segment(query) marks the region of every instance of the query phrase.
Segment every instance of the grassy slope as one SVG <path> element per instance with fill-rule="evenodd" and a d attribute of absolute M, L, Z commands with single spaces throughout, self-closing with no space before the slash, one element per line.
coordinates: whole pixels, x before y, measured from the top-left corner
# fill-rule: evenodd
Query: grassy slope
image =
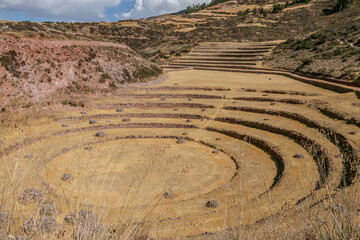
<path fill-rule="evenodd" d="M 268 60 L 267 65 L 271 67 L 293 70 L 316 75 L 329 76 L 354 81 L 360 81 L 360 21 L 351 15 L 355 11 L 360 11 L 360 6 L 357 4 L 343 12 L 330 15 L 323 18 L 337 18 L 340 20 L 334 23 L 332 26 L 316 32 L 304 38 L 290 39 L 279 45 L 272 56 Z M 344 17 L 349 16 L 348 18 Z"/>

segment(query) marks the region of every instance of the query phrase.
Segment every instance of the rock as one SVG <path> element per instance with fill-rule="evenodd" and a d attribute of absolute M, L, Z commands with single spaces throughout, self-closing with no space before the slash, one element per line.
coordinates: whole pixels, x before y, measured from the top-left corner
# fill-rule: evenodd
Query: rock
<path fill-rule="evenodd" d="M 107 134 L 105 132 L 101 131 L 97 132 L 95 135 L 96 137 L 100 137 L 101 138 L 106 136 Z"/>
<path fill-rule="evenodd" d="M 356 135 L 358 133 L 355 131 L 350 131 L 349 134 L 352 135 Z"/>
<path fill-rule="evenodd" d="M 178 83 L 174 83 L 173 85 L 178 86 L 179 84 Z"/>
<path fill-rule="evenodd" d="M 178 111 L 178 109 L 174 109 L 174 111 Z"/>
<path fill-rule="evenodd" d="M 62 126 L 63 127 L 68 127 L 68 124 L 67 123 L 63 123 Z"/>
<path fill-rule="evenodd" d="M 192 122 L 192 120 L 191 119 L 187 119 L 186 122 Z"/>
<path fill-rule="evenodd" d="M 200 110 L 203 112 L 204 112 L 207 110 L 205 109 Z"/>
<path fill-rule="evenodd" d="M 107 123 L 110 123 L 112 121 L 110 120 L 106 120 Z"/>
<path fill-rule="evenodd" d="M 177 142 L 175 143 L 180 144 L 186 143 L 184 142 L 186 141 L 182 138 L 178 138 Z"/>
<path fill-rule="evenodd" d="M 262 119 L 265 121 L 269 121 L 271 119 L 267 118 Z"/>
<path fill-rule="evenodd" d="M 82 115 L 86 115 L 88 113 L 86 111 L 82 111 L 81 113 Z"/>
<path fill-rule="evenodd" d="M 168 192 L 164 193 L 163 197 L 164 195 L 164 198 L 169 199 L 174 199 L 176 196 L 171 192 Z"/>
<path fill-rule="evenodd" d="M 223 99 L 226 99 L 228 97 L 225 95 L 224 94 Z"/>
<path fill-rule="evenodd" d="M 89 151 L 93 149 L 93 147 L 91 146 L 87 146 L 83 149 L 88 150 L 89 150 Z"/>
<path fill-rule="evenodd" d="M 272 80 L 272 78 L 269 78 L 269 80 Z"/>
<path fill-rule="evenodd" d="M 27 154 L 23 156 L 25 157 L 23 158 L 28 159 L 32 159 L 33 158 L 33 154 Z"/>
<path fill-rule="evenodd" d="M 219 202 L 215 199 L 213 199 L 209 200 L 206 204 L 206 207 L 209 208 L 217 208 L 219 206 Z"/>
<path fill-rule="evenodd" d="M 334 157 L 339 158 L 343 158 L 345 156 L 341 153 L 338 154 Z"/>
<path fill-rule="evenodd" d="M 42 200 L 43 196 L 42 192 L 39 189 L 33 188 L 29 189 L 27 189 L 19 196 L 18 200 L 20 203 L 25 205 L 36 202 L 40 202 Z"/>
<path fill-rule="evenodd" d="M 184 135 L 184 136 L 189 134 L 187 132 L 183 132 L 182 135 Z"/>
<path fill-rule="evenodd" d="M 271 103 L 270 105 L 275 105 L 275 103 Z"/>
<path fill-rule="evenodd" d="M 216 141 L 221 141 L 223 139 L 221 138 L 216 138 Z"/>
<path fill-rule="evenodd" d="M 122 122 L 130 122 L 131 121 L 130 118 L 124 118 L 123 117 Z"/>
<path fill-rule="evenodd" d="M 95 120 L 91 120 L 90 119 L 89 124 L 96 124 L 98 122 Z"/>
<path fill-rule="evenodd" d="M 235 101 L 231 102 L 234 104 L 237 102 Z"/>
<path fill-rule="evenodd" d="M 115 111 L 118 112 L 123 112 L 125 111 L 121 108 L 119 108 Z"/>
<path fill-rule="evenodd" d="M 68 173 L 66 173 L 62 176 L 61 180 L 65 182 L 71 181 L 73 179 L 73 175 L 72 174 L 67 172 Z"/>
<path fill-rule="evenodd" d="M 166 99 L 167 98 L 163 97 L 159 100 L 162 101 L 166 101 Z"/>
<path fill-rule="evenodd" d="M 219 154 L 219 151 L 217 150 L 215 150 L 211 153 L 215 154 Z"/>
<path fill-rule="evenodd" d="M 191 97 L 190 99 L 189 97 L 188 101 L 192 101 Z"/>
<path fill-rule="evenodd" d="M 298 159 L 303 158 L 304 158 L 304 155 L 302 154 L 295 154 L 293 157 Z"/>
<path fill-rule="evenodd" d="M 269 96 L 269 94 L 264 94 L 261 96 Z"/>

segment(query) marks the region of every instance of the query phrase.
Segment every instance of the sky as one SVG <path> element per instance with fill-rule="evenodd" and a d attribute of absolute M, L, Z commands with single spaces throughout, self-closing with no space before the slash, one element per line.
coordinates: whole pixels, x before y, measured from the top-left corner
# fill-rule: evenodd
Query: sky
<path fill-rule="evenodd" d="M 23 21 L 49 21 L 80 22 L 115 21 L 129 19 L 136 19 L 160 15 L 161 14 L 177 12 L 186 9 L 187 6 L 199 3 L 210 2 L 210 0 L 0 0 L 0 20 Z"/>

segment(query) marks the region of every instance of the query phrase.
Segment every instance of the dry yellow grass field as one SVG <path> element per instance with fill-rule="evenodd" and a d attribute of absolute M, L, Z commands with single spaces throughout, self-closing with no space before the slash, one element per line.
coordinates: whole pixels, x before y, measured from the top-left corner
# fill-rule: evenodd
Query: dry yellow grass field
<path fill-rule="evenodd" d="M 8 122 L 1 130 L 1 215 L 9 214 L 9 222 L 2 228 L 4 233 L 31 236 L 36 239 L 57 239 L 60 233 L 63 238 L 96 239 L 158 238 L 228 238 L 241 229 L 241 233 L 250 238 L 258 238 L 260 233 L 277 238 L 277 228 L 284 234 L 294 232 L 293 224 L 301 228 L 323 216 L 331 219 L 333 205 L 350 212 L 347 205 L 356 206 L 358 184 L 357 173 L 345 171 L 344 161 L 355 161 L 359 154 L 360 135 L 358 126 L 330 118 L 319 110 L 325 107 L 350 119 L 360 120 L 359 101 L 353 93 L 341 94 L 319 88 L 285 77 L 276 75 L 193 70 L 170 72 L 168 80 L 156 86 L 120 90 L 111 97 L 88 97 L 86 109 L 62 110 L 39 110 L 35 117 L 30 111 L 22 121 Z M 68 214 L 89 210 L 97 214 L 96 223 L 83 227 L 79 217 L 70 222 Z M 40 198 L 33 192 L 26 198 L 23 193 L 28 189 L 35 189 L 42 193 Z M 44 202 L 56 209 L 48 214 L 43 210 Z M 343 178 L 349 178 L 351 186 L 340 187 Z M 54 220 L 45 224 L 36 221 L 45 218 Z M 101 137 L 95 136 L 100 130 L 107 135 Z M 337 133 L 335 143 L 332 138 L 332 133 Z M 216 205 L 207 204 L 212 198 Z M 351 147 L 353 152 L 349 153 L 345 147 Z M 358 162 L 351 162 L 353 170 Z M 56 230 L 50 227 L 56 222 Z"/>

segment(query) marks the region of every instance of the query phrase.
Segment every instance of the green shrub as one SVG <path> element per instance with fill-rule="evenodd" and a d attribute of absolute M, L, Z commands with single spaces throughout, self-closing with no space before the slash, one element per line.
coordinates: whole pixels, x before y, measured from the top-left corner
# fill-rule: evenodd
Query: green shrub
<path fill-rule="evenodd" d="M 154 65 L 150 66 L 152 67 L 143 67 L 136 69 L 133 73 L 133 77 L 136 79 L 143 80 L 147 78 L 154 77 L 158 76 L 159 75 L 163 72 L 161 69 Z"/>

